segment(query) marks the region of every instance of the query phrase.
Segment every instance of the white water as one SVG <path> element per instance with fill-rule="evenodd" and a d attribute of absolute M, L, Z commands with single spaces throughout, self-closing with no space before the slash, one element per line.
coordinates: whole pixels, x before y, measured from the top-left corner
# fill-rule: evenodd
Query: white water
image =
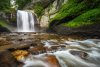
<path fill-rule="evenodd" d="M 17 13 L 17 31 L 20 32 L 35 32 L 35 23 L 33 14 L 30 12 L 29 12 L 18 10 Z"/>
<path fill-rule="evenodd" d="M 87 39 L 89 40 L 79 41 L 75 42 L 77 43 L 73 42 L 65 42 L 70 44 L 70 47 L 65 51 L 58 51 L 54 53 L 54 54 L 58 60 L 61 66 L 62 67 L 100 67 L 100 51 L 99 44 L 100 46 L 99 42 L 100 44 L 100 40 L 96 39 L 95 40 L 93 39 Z M 80 58 L 79 56 L 75 56 L 70 53 L 70 50 L 76 50 L 77 51 L 78 50 L 86 52 L 88 55 L 89 56 L 85 59 Z M 74 49 L 70 48 L 72 47 L 76 47 Z M 80 46 L 76 46 L 76 44 L 78 45 Z M 68 47 L 67 45 L 66 47 Z M 78 49 L 79 48 L 81 49 Z"/>
<path fill-rule="evenodd" d="M 72 42 L 70 41 L 66 41 L 64 42 L 70 45 L 66 45 L 66 50 L 58 51 L 57 51 L 53 53 L 45 53 L 37 55 L 32 55 L 32 57 L 27 59 L 23 62 L 26 64 L 22 67 L 51 67 L 53 66 L 49 66 L 47 62 L 46 64 L 43 60 L 40 59 L 34 59 L 34 57 L 38 58 L 42 58 L 43 59 L 43 54 L 45 57 L 45 54 L 52 55 L 54 55 L 57 59 L 61 67 L 100 67 L 100 40 L 98 39 L 87 39 L 89 40 L 77 41 Z M 76 55 L 72 55 L 70 52 L 71 50 L 78 51 L 76 50 L 81 51 L 82 51 L 88 54 L 89 55 L 85 58 L 87 59 L 82 59 L 81 57 Z M 30 59 L 33 57 L 33 59 L 31 60 L 27 60 Z M 50 44 L 48 41 L 49 45 L 48 43 L 49 46 Z M 46 44 L 45 42 L 45 45 L 48 45 Z M 73 47 L 75 48 L 72 48 Z"/>

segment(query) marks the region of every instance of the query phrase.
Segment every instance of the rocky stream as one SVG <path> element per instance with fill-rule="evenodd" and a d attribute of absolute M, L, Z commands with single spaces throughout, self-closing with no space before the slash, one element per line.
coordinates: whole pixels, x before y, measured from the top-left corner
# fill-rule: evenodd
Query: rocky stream
<path fill-rule="evenodd" d="M 0 66 L 1 67 L 100 67 L 100 39 L 88 39 L 80 37 L 70 36 L 59 35 L 55 34 L 41 33 L 4 33 L 0 34 Z"/>

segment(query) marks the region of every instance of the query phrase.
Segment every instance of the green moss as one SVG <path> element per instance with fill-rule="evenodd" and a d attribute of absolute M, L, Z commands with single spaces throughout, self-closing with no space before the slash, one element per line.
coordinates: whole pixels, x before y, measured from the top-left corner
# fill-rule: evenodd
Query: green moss
<path fill-rule="evenodd" d="M 0 20 L 0 26 L 4 27 L 8 29 L 12 29 L 12 26 L 11 26 L 5 21 Z"/>
<path fill-rule="evenodd" d="M 76 13 L 80 11 L 81 10 L 83 9 L 81 8 L 86 8 L 86 6 L 84 2 L 78 3 L 74 1 L 76 0 L 70 0 L 65 4 L 63 5 L 55 17 L 51 19 L 51 23 L 53 20 L 60 20 L 64 18 L 73 14 L 74 13 Z"/>
<path fill-rule="evenodd" d="M 5 21 L 1 21 L 0 19 L 0 25 L 4 27 L 9 27 L 7 23 Z"/>
<path fill-rule="evenodd" d="M 100 21 L 100 8 L 95 8 L 97 9 L 93 9 L 89 11 L 88 11 L 85 13 L 84 13 L 81 15 L 72 20 L 72 21 L 64 23 L 63 25 L 69 27 L 73 27 L 74 28 L 86 25 L 88 25 L 96 23 Z"/>
<path fill-rule="evenodd" d="M 57 21 L 64 19 L 64 18 L 73 17 L 74 18 L 89 10 L 99 6 L 99 2 L 100 2 L 99 0 L 68 0 L 68 2 L 62 6 L 62 7 L 54 18 L 51 18 L 50 22 L 54 21 L 55 20 L 59 20 Z"/>

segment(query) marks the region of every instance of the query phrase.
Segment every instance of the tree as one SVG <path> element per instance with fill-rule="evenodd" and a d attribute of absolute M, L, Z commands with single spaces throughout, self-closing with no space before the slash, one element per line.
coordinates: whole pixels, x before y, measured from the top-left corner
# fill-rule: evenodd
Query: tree
<path fill-rule="evenodd" d="M 0 11 L 10 9 L 11 4 L 10 6 L 10 0 L 0 0 Z"/>
<path fill-rule="evenodd" d="M 16 0 L 16 5 L 18 5 L 18 9 L 23 9 L 25 6 L 26 5 L 32 1 L 33 0 Z"/>

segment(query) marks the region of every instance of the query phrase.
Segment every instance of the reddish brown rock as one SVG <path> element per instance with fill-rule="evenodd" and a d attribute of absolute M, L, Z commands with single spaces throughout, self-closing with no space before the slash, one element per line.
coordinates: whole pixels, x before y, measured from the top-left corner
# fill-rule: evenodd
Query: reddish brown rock
<path fill-rule="evenodd" d="M 49 65 L 51 67 L 61 67 L 58 61 L 55 56 L 51 55 L 47 55 L 45 59 L 45 60 Z"/>

